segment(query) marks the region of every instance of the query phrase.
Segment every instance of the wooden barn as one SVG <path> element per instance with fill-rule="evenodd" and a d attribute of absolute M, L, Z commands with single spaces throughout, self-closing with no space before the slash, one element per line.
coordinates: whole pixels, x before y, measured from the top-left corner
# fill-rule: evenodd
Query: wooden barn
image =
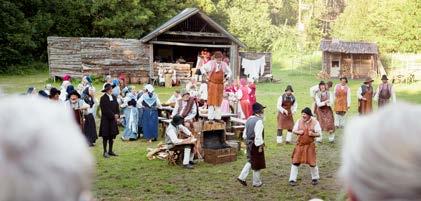
<path fill-rule="evenodd" d="M 104 76 L 108 74 L 116 76 L 124 72 L 132 83 L 141 83 L 152 82 L 157 79 L 158 69 L 160 68 L 176 70 L 177 78 L 182 82 L 189 79 L 195 69 L 198 58 L 198 53 L 205 48 L 211 52 L 216 51 L 222 51 L 229 59 L 229 64 L 233 73 L 235 78 L 242 76 L 241 63 L 241 58 L 254 59 L 265 56 L 267 64 L 266 63 L 264 74 L 271 74 L 271 53 L 256 53 L 242 52 L 240 55 L 240 48 L 245 48 L 245 45 L 221 26 L 197 8 L 187 8 L 139 40 L 135 39 L 101 38 L 71 37 L 48 37 L 48 59 L 50 70 L 50 75 L 60 77 L 65 74 L 69 74 L 74 77 L 79 77 L 89 74 L 99 76 Z"/>
<path fill-rule="evenodd" d="M 322 67 L 324 71 L 328 73 L 332 77 L 338 77 L 345 76 L 349 78 L 355 79 L 369 77 L 373 77 L 379 73 L 379 69 L 378 65 L 379 59 L 378 47 L 375 43 L 359 42 L 353 42 L 334 40 L 322 40 L 320 46 L 322 52 Z"/>

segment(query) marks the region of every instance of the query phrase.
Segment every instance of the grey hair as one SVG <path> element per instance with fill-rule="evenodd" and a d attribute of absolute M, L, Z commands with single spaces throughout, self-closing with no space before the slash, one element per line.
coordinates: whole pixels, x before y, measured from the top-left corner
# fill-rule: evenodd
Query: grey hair
<path fill-rule="evenodd" d="M 86 142 L 80 130 L 70 112 L 64 109 L 63 105 L 36 97 L 18 96 L 0 98 L 0 201 L 55 201 L 59 200 L 66 201 L 78 201 L 81 195 L 90 190 L 94 161 Z"/>
<path fill-rule="evenodd" d="M 352 192 L 358 200 L 362 201 L 367 200 L 373 201 L 380 200 L 386 200 L 390 201 L 403 200 L 409 201 L 414 200 L 421 200 L 421 123 L 420 119 L 421 115 L 421 107 L 406 103 L 399 103 L 389 105 L 381 109 L 376 113 L 363 117 L 358 117 L 351 121 L 345 130 L 344 143 L 342 150 L 342 166 L 340 170 L 340 176 L 346 188 Z"/>

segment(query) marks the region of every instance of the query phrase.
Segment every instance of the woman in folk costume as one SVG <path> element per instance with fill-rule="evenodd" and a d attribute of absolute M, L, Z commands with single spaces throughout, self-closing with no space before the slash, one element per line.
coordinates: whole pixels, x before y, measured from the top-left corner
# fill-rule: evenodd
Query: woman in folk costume
<path fill-rule="evenodd" d="M 224 92 L 223 99 L 221 105 L 221 112 L 224 113 L 231 113 L 230 103 L 229 98 L 229 94 L 226 92 Z"/>
<path fill-rule="evenodd" d="M 286 143 L 291 143 L 292 137 L 292 131 L 294 124 L 293 115 L 296 111 L 297 107 L 297 102 L 293 93 L 294 92 L 291 85 L 288 85 L 285 90 L 285 93 L 278 98 L 277 105 L 278 112 L 277 119 L 277 128 L 278 126 L 277 135 L 277 143 L 280 144 L 283 142 L 282 136 L 284 128 L 286 131 L 287 129 Z"/>
<path fill-rule="evenodd" d="M 142 95 L 137 102 L 137 105 L 143 108 L 142 121 L 141 123 L 142 125 L 144 137 L 149 143 L 153 141 L 156 141 L 158 136 L 158 107 L 162 107 L 160 101 L 158 97 L 154 92 L 154 88 L 152 85 L 148 84 L 144 87 L 145 91 Z"/>
<path fill-rule="evenodd" d="M 319 175 L 319 171 L 316 162 L 316 146 L 314 142 L 315 138 L 319 136 L 321 132 L 321 128 L 319 123 L 313 116 L 310 108 L 307 107 L 302 110 L 302 118 L 295 123 L 293 130 L 294 134 L 298 135 L 297 143 L 292 154 L 292 160 L 291 171 L 289 179 L 290 186 L 295 186 L 297 181 L 298 171 L 299 165 L 304 164 L 308 164 L 310 167 L 311 176 L 313 185 L 317 185 L 320 178 Z"/>
<path fill-rule="evenodd" d="M 231 74 L 231 71 L 229 67 L 226 63 L 222 61 L 223 57 L 222 52 L 218 51 L 213 54 L 215 59 L 210 61 L 204 65 L 202 71 L 208 75 L 208 111 L 209 115 L 208 118 L 211 122 L 215 119 L 219 121 L 221 120 L 221 114 L 220 107 L 223 99 L 224 83 L 225 80 L 230 78 Z"/>
<path fill-rule="evenodd" d="M 362 115 L 367 114 L 372 112 L 372 106 L 373 98 L 375 94 L 375 92 L 372 85 L 373 79 L 368 77 L 360 87 L 358 88 L 357 95 L 359 102 L 358 107 L 358 111 L 360 115 Z"/>
<path fill-rule="evenodd" d="M 77 90 L 78 92 L 82 94 L 82 98 L 84 98 L 84 93 L 85 89 L 90 87 L 91 85 L 92 87 L 92 78 L 91 80 L 90 76 L 83 76 L 81 83 L 78 85 Z"/>
<path fill-rule="evenodd" d="M 112 81 L 113 87 L 112 91 L 113 95 L 117 97 L 117 98 L 121 96 L 120 81 L 117 79 L 113 79 Z"/>
<path fill-rule="evenodd" d="M 336 114 L 335 119 L 335 126 L 338 128 L 343 128 L 345 124 L 345 116 L 349 109 L 351 104 L 351 92 L 350 87 L 347 86 L 348 81 L 346 77 L 341 77 L 340 79 L 340 83 L 335 86 L 334 93 L 335 97 L 334 100 L 334 109 Z"/>
<path fill-rule="evenodd" d="M 164 86 L 165 84 L 165 73 L 164 75 L 165 71 L 164 68 L 161 66 L 159 66 L 158 69 L 158 85 L 160 86 Z"/>
<path fill-rule="evenodd" d="M 319 92 L 317 92 L 316 97 L 316 103 L 317 107 L 316 114 L 317 119 L 321 125 L 322 131 L 325 131 L 329 133 L 329 142 L 333 143 L 334 141 L 335 136 L 334 134 L 335 130 L 334 119 L 333 111 L 331 107 L 331 106 L 333 102 L 333 97 L 331 93 L 331 92 L 326 89 L 326 85 L 322 80 L 319 85 Z M 322 142 L 322 132 L 320 135 L 321 136 L 316 139 L 317 142 Z"/>
<path fill-rule="evenodd" d="M 127 108 L 126 108 L 124 113 L 125 117 L 125 121 L 126 121 L 124 133 L 122 137 L 122 140 L 128 140 L 132 141 L 137 139 L 138 129 L 138 118 L 139 112 L 137 108 L 136 107 L 136 101 L 135 99 L 131 99 L 127 104 L 128 104 Z"/>
<path fill-rule="evenodd" d="M 89 145 L 90 146 L 94 146 L 95 143 L 98 137 L 97 134 L 96 125 L 94 116 L 96 112 L 96 108 L 98 107 L 98 102 L 95 97 L 95 88 L 93 87 L 87 87 L 83 92 L 83 99 L 85 103 L 89 105 L 89 107 L 84 114 L 85 123 L 84 124 L 84 133 Z"/>
<path fill-rule="evenodd" d="M 125 110 L 127 109 L 129 101 L 133 99 L 137 100 L 136 95 L 136 93 L 134 89 L 134 86 L 126 86 L 126 87 L 122 89 L 122 94 L 120 106 L 121 110 L 120 109 L 121 114 L 125 114 Z M 124 116 L 122 124 L 125 126 L 126 124 L 126 116 Z"/>
<path fill-rule="evenodd" d="M 256 104 L 256 86 L 253 79 L 252 78 L 248 78 L 249 87 L 251 90 L 249 94 L 249 98 L 250 106 L 252 106 L 255 102 Z"/>
<path fill-rule="evenodd" d="M 249 119 L 247 118 L 252 115 L 251 114 L 250 108 L 251 110 L 249 99 L 249 94 L 251 91 L 251 89 L 247 86 L 247 82 L 246 79 L 242 78 L 240 81 L 240 86 L 236 93 L 237 98 L 239 101 L 239 109 L 240 117 L 243 119 Z"/>
<path fill-rule="evenodd" d="M 113 84 L 113 80 L 111 76 L 112 75 L 107 75 L 105 78 L 105 83 L 103 84 L 103 88 L 104 90 L 105 86 L 107 83 L 111 85 Z"/>
<path fill-rule="evenodd" d="M 199 106 L 205 105 L 203 104 L 206 103 L 208 98 L 208 90 L 207 92 L 208 87 L 207 82 L 206 80 L 202 80 L 200 85 L 199 87 L 198 94 L 197 98 L 199 99 Z"/>
<path fill-rule="evenodd" d="M 61 83 L 60 92 L 61 92 L 59 98 L 62 101 L 66 101 L 67 99 L 67 87 L 71 85 L 70 79 L 71 79 L 69 75 L 65 74 L 67 75 L 64 75 L 62 85 Z"/>
<path fill-rule="evenodd" d="M 377 102 L 378 100 L 378 106 L 379 108 L 384 106 L 390 102 L 395 103 L 396 103 L 396 97 L 394 89 L 392 84 L 388 83 L 388 79 L 386 75 L 382 75 L 382 79 L 381 77 L 382 82 L 379 86 L 376 94 L 374 98 Z"/>
<path fill-rule="evenodd" d="M 178 85 L 177 74 L 175 69 L 173 69 L 173 72 L 171 78 L 172 82 L 172 86 L 177 86 Z"/>
<path fill-rule="evenodd" d="M 199 87 L 195 78 L 191 78 L 191 79 L 186 85 L 186 90 L 191 96 L 196 97 L 198 95 L 198 91 Z"/>
<path fill-rule="evenodd" d="M 248 160 L 237 179 L 242 185 L 247 186 L 246 179 L 251 168 L 253 171 L 253 187 L 261 187 L 263 184 L 260 177 L 260 170 L 266 168 L 265 158 L 264 151 L 264 128 L 263 121 L 264 109 L 265 107 L 258 103 L 256 103 L 252 106 L 253 108 L 253 115 L 246 122 L 242 137 L 244 138 L 247 148 L 247 158 Z"/>
<path fill-rule="evenodd" d="M 108 158 L 111 156 L 118 156 L 113 150 L 113 144 L 114 140 L 119 133 L 117 124 L 119 117 L 120 112 L 119 111 L 119 106 L 117 101 L 117 97 L 112 94 L 113 86 L 107 83 L 102 91 L 105 94 L 100 98 L 101 118 L 99 133 L 99 136 L 103 138 L 103 154 L 104 158 Z M 108 152 L 107 149 L 107 142 L 108 144 Z"/>

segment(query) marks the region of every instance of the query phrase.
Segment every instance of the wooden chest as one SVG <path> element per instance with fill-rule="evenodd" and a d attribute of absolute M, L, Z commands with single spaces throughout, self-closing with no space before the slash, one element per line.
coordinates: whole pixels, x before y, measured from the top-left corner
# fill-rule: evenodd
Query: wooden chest
<path fill-rule="evenodd" d="M 219 164 L 229 162 L 235 161 L 237 158 L 237 151 L 235 148 L 229 147 L 230 148 L 216 149 L 204 149 L 204 161 L 207 163 L 215 164 Z"/>

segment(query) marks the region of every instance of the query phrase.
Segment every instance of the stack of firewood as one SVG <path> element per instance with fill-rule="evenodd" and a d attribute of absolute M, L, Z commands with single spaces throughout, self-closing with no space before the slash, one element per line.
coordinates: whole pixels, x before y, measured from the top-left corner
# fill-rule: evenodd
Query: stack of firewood
<path fill-rule="evenodd" d="M 317 75 L 317 78 L 321 80 L 323 80 L 330 79 L 330 75 L 325 71 L 324 70 L 320 71 Z"/>

